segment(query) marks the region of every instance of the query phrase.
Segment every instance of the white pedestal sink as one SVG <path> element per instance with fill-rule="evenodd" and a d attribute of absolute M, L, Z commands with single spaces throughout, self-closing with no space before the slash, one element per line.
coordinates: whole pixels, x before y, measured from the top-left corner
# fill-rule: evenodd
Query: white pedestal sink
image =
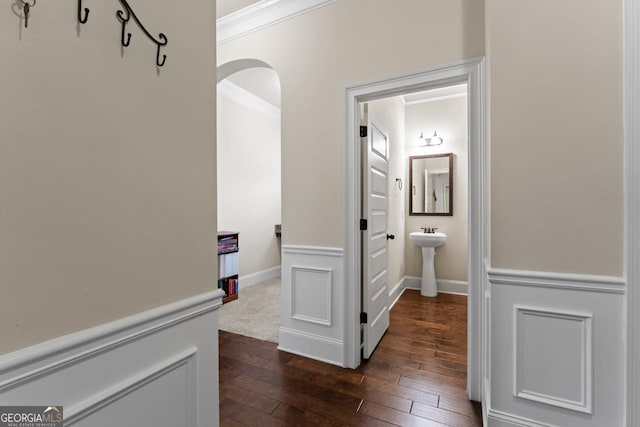
<path fill-rule="evenodd" d="M 439 232 L 432 233 L 416 232 L 412 232 L 409 237 L 411 241 L 422 249 L 423 259 L 423 265 L 421 289 L 421 295 L 431 297 L 437 296 L 438 292 L 434 264 L 435 248 L 444 244 L 447 238 L 446 234 Z"/>

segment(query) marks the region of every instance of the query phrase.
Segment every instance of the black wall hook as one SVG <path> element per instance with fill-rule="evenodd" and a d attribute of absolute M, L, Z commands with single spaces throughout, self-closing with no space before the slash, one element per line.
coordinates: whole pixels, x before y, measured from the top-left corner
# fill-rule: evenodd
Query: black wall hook
<path fill-rule="evenodd" d="M 117 11 L 117 15 L 120 20 L 122 24 L 121 44 L 125 47 L 129 46 L 132 35 L 126 32 L 126 25 L 130 19 L 131 15 L 128 9 L 125 11 Z M 126 12 L 126 17 L 124 16 Z"/>
<path fill-rule="evenodd" d="M 21 3 L 23 7 L 22 7 L 24 23 L 25 28 L 28 28 L 28 26 L 30 14 L 31 9 L 36 5 L 36 0 L 33 0 L 33 4 L 29 3 L 29 2 L 30 1 L 20 0 L 20 4 Z"/>
<path fill-rule="evenodd" d="M 157 39 L 149 33 L 149 32 L 142 24 L 126 0 L 119 0 L 125 10 L 120 10 L 116 13 L 118 18 L 122 24 L 122 33 L 121 42 L 123 47 L 126 47 L 130 45 L 131 37 L 131 33 L 126 33 L 126 25 L 132 17 L 144 34 L 157 45 L 157 54 L 156 63 L 158 67 L 162 67 L 166 61 L 166 55 L 162 55 L 162 61 L 160 58 L 160 48 L 168 43 L 167 37 L 162 33 L 159 34 Z"/>
<path fill-rule="evenodd" d="M 162 67 L 165 64 L 166 60 L 166 55 L 162 54 L 162 60 L 160 63 L 160 47 L 166 45 L 168 41 L 166 37 L 163 33 L 159 33 L 159 39 L 161 39 L 162 43 L 158 43 L 157 46 L 157 54 L 156 63 L 158 67 Z"/>
<path fill-rule="evenodd" d="M 401 191 L 403 188 L 403 182 L 401 178 L 396 178 L 395 180 L 395 184 L 397 184 L 398 189 Z"/>
<path fill-rule="evenodd" d="M 83 24 L 87 23 L 88 19 L 89 13 L 90 12 L 88 8 L 84 8 L 84 19 L 83 17 L 83 13 L 82 0 L 78 0 L 78 21 L 82 24 Z"/>

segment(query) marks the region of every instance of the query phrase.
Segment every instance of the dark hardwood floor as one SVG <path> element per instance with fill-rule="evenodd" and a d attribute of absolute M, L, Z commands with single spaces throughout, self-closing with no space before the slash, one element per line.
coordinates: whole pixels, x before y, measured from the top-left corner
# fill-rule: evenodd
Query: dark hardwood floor
<path fill-rule="evenodd" d="M 467 299 L 463 296 L 441 294 L 435 298 L 421 297 L 418 291 L 407 290 L 393 308 L 390 315 L 390 327 L 371 358 L 355 370 L 341 368 L 277 350 L 275 344 L 226 332 L 219 330 L 220 358 L 220 426 L 338 426 L 448 426 L 461 427 L 482 426 L 479 404 L 469 402 L 466 395 L 466 335 Z"/>

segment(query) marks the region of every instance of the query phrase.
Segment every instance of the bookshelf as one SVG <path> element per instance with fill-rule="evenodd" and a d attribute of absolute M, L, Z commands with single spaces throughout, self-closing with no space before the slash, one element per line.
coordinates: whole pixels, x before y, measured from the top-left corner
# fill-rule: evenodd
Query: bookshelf
<path fill-rule="evenodd" d="M 218 265 L 219 267 L 218 288 L 222 289 L 227 295 L 223 300 L 223 304 L 234 300 L 238 299 L 239 247 L 239 232 L 219 231 L 217 237 Z"/>

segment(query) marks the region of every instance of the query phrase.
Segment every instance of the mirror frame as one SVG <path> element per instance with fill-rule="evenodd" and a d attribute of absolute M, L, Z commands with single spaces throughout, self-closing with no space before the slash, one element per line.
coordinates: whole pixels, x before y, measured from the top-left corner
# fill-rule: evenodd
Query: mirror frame
<path fill-rule="evenodd" d="M 445 153 L 441 154 L 429 155 L 409 156 L 409 187 L 411 191 L 409 195 L 409 216 L 453 216 L 453 206 L 454 208 L 453 199 L 453 153 Z M 429 158 L 439 158 L 441 157 L 449 157 L 449 212 L 445 213 L 429 213 L 424 212 L 413 213 L 413 194 L 413 160 Z"/>

